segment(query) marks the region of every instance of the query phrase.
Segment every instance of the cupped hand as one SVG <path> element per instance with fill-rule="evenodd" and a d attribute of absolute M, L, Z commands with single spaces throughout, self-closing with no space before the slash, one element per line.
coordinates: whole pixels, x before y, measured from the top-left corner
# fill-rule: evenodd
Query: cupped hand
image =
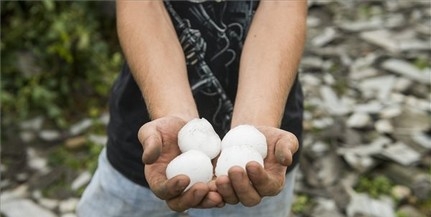
<path fill-rule="evenodd" d="M 172 210 L 180 212 L 192 208 L 205 208 L 220 207 L 224 205 L 221 196 L 216 192 L 211 190 L 207 183 L 197 183 L 185 192 L 183 192 L 190 182 L 190 179 L 184 175 L 179 175 L 167 180 L 166 171 L 168 163 L 181 153 L 178 146 L 178 131 L 187 123 L 183 119 L 176 117 L 163 117 L 144 124 L 140 129 L 138 133 L 138 137 L 144 151 L 142 156 L 142 160 L 145 166 L 145 176 L 149 184 L 150 188 L 156 196 L 165 201 Z"/>
<path fill-rule="evenodd" d="M 254 206 L 260 203 L 261 199 L 266 196 L 273 196 L 278 194 L 283 189 L 285 182 L 286 168 L 292 164 L 293 155 L 298 149 L 299 144 L 296 136 L 289 132 L 277 128 L 269 127 L 257 127 L 258 130 L 264 134 L 267 140 L 268 150 L 268 154 L 264 161 L 264 168 L 258 163 L 253 161 L 248 163 L 245 170 L 237 165 L 228 170 L 228 176 L 223 176 L 217 177 L 211 188 L 217 189 L 217 191 L 223 198 L 224 202 L 231 204 L 235 204 L 240 202 L 245 206 Z"/>

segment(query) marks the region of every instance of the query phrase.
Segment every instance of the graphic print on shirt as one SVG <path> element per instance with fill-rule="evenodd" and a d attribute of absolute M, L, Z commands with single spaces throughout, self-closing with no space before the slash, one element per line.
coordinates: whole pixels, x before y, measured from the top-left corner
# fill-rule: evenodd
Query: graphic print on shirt
<path fill-rule="evenodd" d="M 232 97 L 229 97 L 226 90 L 227 85 L 236 85 L 230 79 L 229 73 L 238 73 L 238 60 L 245 36 L 246 30 L 253 14 L 253 1 L 210 3 L 200 4 L 190 3 L 186 9 L 190 15 L 186 18 L 181 16 L 179 12 L 173 6 L 174 2 L 165 1 L 166 7 L 171 17 L 177 33 L 186 58 L 190 83 L 193 94 L 196 97 L 204 98 L 205 103 L 210 104 L 211 115 L 210 120 L 220 133 L 226 133 L 230 126 L 233 108 Z M 234 19 L 224 20 L 223 16 L 226 11 L 226 4 L 235 4 L 229 6 L 229 12 L 239 15 Z M 198 104 L 203 102 L 196 100 Z"/>

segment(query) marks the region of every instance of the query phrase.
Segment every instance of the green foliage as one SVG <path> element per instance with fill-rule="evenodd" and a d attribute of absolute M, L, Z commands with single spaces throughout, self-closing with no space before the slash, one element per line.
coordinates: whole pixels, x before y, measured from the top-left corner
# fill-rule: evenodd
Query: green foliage
<path fill-rule="evenodd" d="M 414 65 L 420 69 L 422 70 L 431 66 L 429 58 L 419 57 L 421 58 L 417 58 L 414 62 Z"/>
<path fill-rule="evenodd" d="M 310 199 L 307 195 L 301 194 L 298 195 L 297 194 L 294 203 L 293 201 L 292 208 L 292 212 L 296 214 L 300 214 L 305 212 L 306 211 L 311 207 L 311 203 Z"/>
<path fill-rule="evenodd" d="M 53 167 L 63 165 L 69 168 L 77 171 L 82 170 L 86 170 L 94 172 L 96 168 L 98 156 L 103 147 L 100 145 L 94 144 L 88 141 L 87 141 L 86 145 L 82 148 L 78 150 L 70 150 L 63 146 L 58 146 L 53 149 L 49 154 L 48 159 L 48 164 Z"/>
<path fill-rule="evenodd" d="M 105 7 L 100 7 L 107 2 L 71 1 L 61 1 L 45 0 L 41 1 L 18 2 L 14 1 L 1 2 L 1 17 L 2 21 L 1 42 L 1 54 L 2 58 L 1 71 L 1 98 L 2 124 L 6 124 L 28 118 L 35 114 L 44 114 L 60 127 L 64 127 L 74 118 L 85 115 L 98 113 L 106 107 L 106 100 L 111 85 L 120 67 L 122 61 L 120 51 L 116 37 L 115 20 L 114 16 L 107 16 L 103 11 Z"/>
<path fill-rule="evenodd" d="M 360 192 L 365 192 L 369 194 L 373 197 L 376 198 L 380 196 L 381 195 L 390 195 L 393 184 L 387 177 L 383 176 L 377 176 L 372 178 L 366 177 L 361 177 L 357 186 L 356 185 L 356 190 Z"/>

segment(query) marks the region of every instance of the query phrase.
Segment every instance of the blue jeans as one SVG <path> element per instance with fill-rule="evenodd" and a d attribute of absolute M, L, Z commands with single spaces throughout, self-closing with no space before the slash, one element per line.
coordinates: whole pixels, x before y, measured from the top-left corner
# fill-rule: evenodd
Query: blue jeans
<path fill-rule="evenodd" d="M 90 183 L 85 190 L 76 210 L 79 217 L 187 217 L 217 217 L 221 216 L 226 217 L 259 217 L 263 216 L 280 217 L 287 217 L 290 212 L 290 207 L 293 200 L 293 190 L 294 178 L 297 168 L 291 171 L 286 177 L 286 184 L 284 190 L 276 196 L 272 197 L 265 197 L 258 206 L 250 207 L 245 207 L 241 204 L 231 205 L 226 204 L 223 208 L 201 209 L 190 209 L 185 213 L 180 213 L 170 210 L 166 203 L 155 196 L 150 189 L 144 187 L 136 184 L 129 180 L 113 168 L 107 159 L 106 154 L 106 148 L 101 153 L 99 157 L 98 167 Z"/>

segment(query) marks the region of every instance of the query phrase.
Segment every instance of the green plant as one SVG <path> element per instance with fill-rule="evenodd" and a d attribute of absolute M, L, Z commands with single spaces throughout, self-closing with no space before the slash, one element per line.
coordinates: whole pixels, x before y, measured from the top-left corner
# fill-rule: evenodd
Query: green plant
<path fill-rule="evenodd" d="M 1 71 L 2 75 L 0 96 L 1 104 L 2 124 L 12 124 L 19 120 L 25 119 L 37 114 L 42 114 L 50 119 L 57 127 L 65 127 L 73 119 L 84 115 L 97 113 L 105 109 L 108 92 L 117 74 L 122 60 L 116 36 L 114 17 L 104 15 L 99 2 L 81 1 L 61 1 L 45 0 L 40 2 L 23 2 L 11 1 L 1 2 L 1 17 L 2 21 L 1 42 L 1 54 L 2 58 Z"/>
<path fill-rule="evenodd" d="M 309 197 L 308 196 L 303 194 L 298 194 L 300 195 L 296 195 L 295 199 L 292 205 L 292 212 L 296 214 L 304 213 L 310 206 L 311 202 Z"/>
<path fill-rule="evenodd" d="M 377 176 L 375 177 L 361 177 L 358 184 L 355 189 L 360 192 L 365 192 L 369 194 L 373 197 L 376 198 L 380 196 L 381 195 L 390 195 L 391 190 L 393 186 L 393 184 L 389 179 L 384 176 Z"/>

